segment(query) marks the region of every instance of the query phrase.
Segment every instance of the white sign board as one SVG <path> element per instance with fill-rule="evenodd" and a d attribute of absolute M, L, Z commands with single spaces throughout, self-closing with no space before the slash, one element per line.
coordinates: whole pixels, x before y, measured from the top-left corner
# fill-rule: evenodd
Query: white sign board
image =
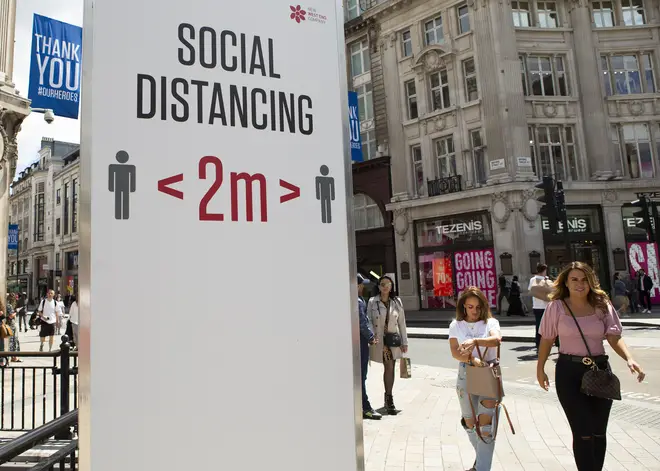
<path fill-rule="evenodd" d="M 506 168 L 505 167 L 505 160 L 503 159 L 496 159 L 489 162 L 490 170 L 492 171 L 497 170 Z"/>
<path fill-rule="evenodd" d="M 127 471 L 195 469 L 325 471 L 362 469 L 356 279 L 350 257 L 347 215 L 348 117 L 342 10 L 340 1 L 315 0 L 299 5 L 281 1 L 242 2 L 195 0 L 166 3 L 159 0 L 86 0 L 82 156 L 81 349 L 80 443 L 82 471 Z"/>

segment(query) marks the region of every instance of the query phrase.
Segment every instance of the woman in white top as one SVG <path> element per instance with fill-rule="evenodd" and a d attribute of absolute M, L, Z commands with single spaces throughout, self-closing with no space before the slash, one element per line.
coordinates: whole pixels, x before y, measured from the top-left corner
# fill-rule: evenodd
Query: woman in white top
<path fill-rule="evenodd" d="M 483 364 L 476 347 L 480 349 L 486 363 L 497 360 L 497 348 L 501 342 L 500 326 L 498 321 L 492 316 L 488 302 L 482 291 L 476 287 L 469 287 L 462 292 L 458 300 L 456 318 L 451 324 L 449 330 L 449 341 L 452 355 L 459 363 L 457 383 L 457 390 L 462 416 L 461 423 L 468 435 L 470 441 L 476 452 L 476 459 L 473 467 L 469 471 L 490 471 L 492 463 L 495 441 L 487 439 L 497 427 L 498 423 L 493 423 L 495 414 L 496 399 L 469 395 L 466 389 L 467 377 L 466 368 L 468 364 L 479 366 Z M 475 428 L 475 420 L 472 410 L 476 411 L 481 434 L 487 441 L 480 439 L 477 435 Z"/>

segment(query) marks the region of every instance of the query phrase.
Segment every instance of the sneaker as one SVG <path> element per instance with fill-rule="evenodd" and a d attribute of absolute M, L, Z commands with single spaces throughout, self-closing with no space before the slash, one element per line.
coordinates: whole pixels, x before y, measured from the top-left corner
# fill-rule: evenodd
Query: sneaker
<path fill-rule="evenodd" d="M 42 352 L 43 352 L 44 345 L 42 344 L 40 344 L 39 351 Z"/>
<path fill-rule="evenodd" d="M 370 411 L 363 412 L 363 419 L 374 420 L 380 420 L 383 416 L 374 410 L 372 410 Z"/>

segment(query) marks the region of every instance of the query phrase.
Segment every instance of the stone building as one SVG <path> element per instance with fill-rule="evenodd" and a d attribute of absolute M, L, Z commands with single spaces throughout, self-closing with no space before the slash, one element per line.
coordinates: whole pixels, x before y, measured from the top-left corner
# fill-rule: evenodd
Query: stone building
<path fill-rule="evenodd" d="M 393 212 L 400 293 L 408 309 L 452 308 L 456 293 L 469 283 L 481 286 L 494 301 L 498 274 L 519 275 L 524 287 L 537 260 L 547 262 L 553 274 L 569 259 L 584 260 L 594 266 L 604 287 L 609 288 L 613 272 L 646 267 L 659 287 L 657 246 L 648 243 L 630 205 L 637 193 L 660 191 L 660 4 L 658 0 L 571 1 L 555 0 L 503 1 L 487 0 L 449 1 L 438 0 L 347 0 L 345 30 L 350 87 L 359 94 L 364 155 L 371 156 L 378 150 L 391 156 L 393 201 L 385 208 Z M 569 254 L 563 235 L 553 235 L 538 213 L 534 185 L 546 174 L 563 181 L 568 209 Z M 660 301 L 660 287 L 653 294 Z"/>

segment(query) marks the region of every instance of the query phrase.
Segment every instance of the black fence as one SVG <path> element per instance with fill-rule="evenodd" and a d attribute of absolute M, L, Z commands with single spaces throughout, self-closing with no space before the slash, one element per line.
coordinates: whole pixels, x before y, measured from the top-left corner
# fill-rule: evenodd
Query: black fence
<path fill-rule="evenodd" d="M 0 392 L 0 431 L 12 431 L 16 432 L 32 430 L 45 424 L 78 407 L 78 355 L 76 351 L 71 351 L 67 336 L 63 336 L 60 349 L 52 352 L 0 352 L 1 365 L 6 365 L 0 369 L 2 384 Z M 8 362 L 11 357 L 18 357 L 23 362 Z"/>

